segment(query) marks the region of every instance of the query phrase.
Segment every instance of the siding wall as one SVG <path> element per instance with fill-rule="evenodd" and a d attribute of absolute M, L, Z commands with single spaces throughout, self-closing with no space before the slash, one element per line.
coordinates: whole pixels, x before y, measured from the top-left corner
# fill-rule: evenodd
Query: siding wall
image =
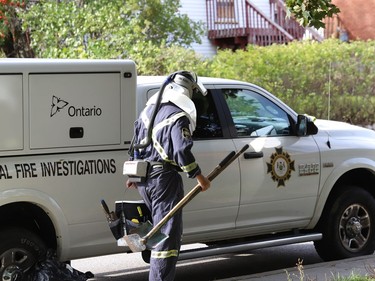
<path fill-rule="evenodd" d="M 181 13 L 186 14 L 194 21 L 201 21 L 205 23 L 207 22 L 206 15 L 206 0 L 179 0 L 182 6 L 180 10 Z M 201 39 L 202 43 L 200 44 L 195 43 L 191 46 L 196 52 L 206 57 L 210 57 L 216 54 L 216 47 L 212 45 L 207 36 L 206 32 Z"/>

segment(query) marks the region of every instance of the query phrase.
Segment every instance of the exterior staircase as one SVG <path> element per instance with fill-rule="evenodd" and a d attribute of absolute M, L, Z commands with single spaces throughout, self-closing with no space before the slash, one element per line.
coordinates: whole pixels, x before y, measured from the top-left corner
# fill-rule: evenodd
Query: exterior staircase
<path fill-rule="evenodd" d="M 289 42 L 302 39 L 308 34 L 311 39 L 320 41 L 324 39 L 315 30 L 303 28 L 299 23 L 292 18 L 287 18 L 285 3 L 281 0 L 269 0 L 270 13 L 267 15 L 248 0 L 206 0 L 206 4 L 208 31 L 208 37 L 214 44 L 220 48 L 229 48 L 233 50 L 239 49 L 243 49 L 249 44 L 253 44 L 261 46 L 265 46 L 273 44 L 286 44 Z"/>

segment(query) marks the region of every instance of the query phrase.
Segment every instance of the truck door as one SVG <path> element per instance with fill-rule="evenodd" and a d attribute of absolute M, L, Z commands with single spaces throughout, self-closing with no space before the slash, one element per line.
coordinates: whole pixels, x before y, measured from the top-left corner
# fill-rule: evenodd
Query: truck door
<path fill-rule="evenodd" d="M 189 233 L 193 232 L 195 236 L 199 233 L 205 233 L 203 237 L 212 239 L 217 235 L 219 230 L 224 231 L 233 230 L 235 226 L 235 219 L 237 215 L 240 195 L 240 184 L 238 180 L 240 174 L 238 161 L 236 161 L 231 165 L 211 183 L 211 188 L 207 191 L 201 193 L 192 200 L 184 209 L 184 240 L 188 238 Z M 197 112 L 197 126 L 193 136 L 194 140 L 193 153 L 205 176 L 218 165 L 231 151 L 235 150 L 234 143 L 230 137 L 220 105 L 215 98 L 217 98 L 209 85 L 205 85 L 208 89 L 208 93 L 204 98 L 201 94 L 192 97 L 196 106 Z M 189 179 L 185 178 L 184 184 L 186 193 L 190 191 L 197 183 L 195 179 Z"/>
<path fill-rule="evenodd" d="M 273 231 L 288 230 L 306 225 L 311 217 L 314 209 L 318 190 L 320 176 L 319 153 L 317 146 L 312 136 L 297 137 L 293 135 L 291 124 L 294 122 L 290 110 L 269 94 L 258 88 L 244 88 L 223 88 L 222 92 L 225 102 L 229 109 L 230 117 L 233 121 L 233 138 L 238 150 L 246 143 L 250 143 L 250 148 L 240 159 L 240 170 L 241 192 L 240 206 L 236 224 L 237 229 L 250 228 L 254 231 L 262 233 Z"/>

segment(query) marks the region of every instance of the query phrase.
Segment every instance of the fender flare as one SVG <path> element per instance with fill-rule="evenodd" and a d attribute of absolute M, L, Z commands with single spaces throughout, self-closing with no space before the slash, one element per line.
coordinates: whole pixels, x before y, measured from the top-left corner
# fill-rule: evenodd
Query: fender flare
<path fill-rule="evenodd" d="M 346 173 L 356 169 L 365 169 L 371 171 L 375 174 L 375 161 L 367 158 L 352 158 L 343 162 L 331 172 L 319 189 L 317 200 L 314 213 L 310 222 L 306 228 L 311 229 L 315 227 L 321 217 L 328 198 L 335 185 L 340 178 Z"/>
<path fill-rule="evenodd" d="M 5 190 L 0 193 L 0 204 L 1 206 L 14 203 L 23 202 L 31 203 L 36 205 L 45 211 L 50 218 L 55 229 L 57 242 L 57 252 L 58 256 L 64 259 L 64 256 L 68 256 L 66 252 L 69 247 L 70 243 L 69 239 L 68 222 L 61 208 L 56 201 L 45 193 L 38 190 L 32 189 L 16 188 Z"/>

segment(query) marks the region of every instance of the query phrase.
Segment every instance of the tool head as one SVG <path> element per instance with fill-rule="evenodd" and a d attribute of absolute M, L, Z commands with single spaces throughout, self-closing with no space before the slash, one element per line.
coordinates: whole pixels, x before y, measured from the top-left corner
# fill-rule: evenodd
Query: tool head
<path fill-rule="evenodd" d="M 149 221 L 140 224 L 139 227 L 131 229 L 129 235 L 125 235 L 123 238 L 128 246 L 132 252 L 140 252 L 149 249 L 149 250 L 153 249 L 160 243 L 167 239 L 170 236 L 163 234 L 159 229 L 152 237 L 147 238 L 147 234 L 153 229 L 153 225 Z"/>
<path fill-rule="evenodd" d="M 141 252 L 145 250 L 146 250 L 146 244 L 144 243 L 145 241 L 137 234 L 131 234 L 129 235 L 125 235 L 123 238 L 128 246 L 132 252 Z"/>

